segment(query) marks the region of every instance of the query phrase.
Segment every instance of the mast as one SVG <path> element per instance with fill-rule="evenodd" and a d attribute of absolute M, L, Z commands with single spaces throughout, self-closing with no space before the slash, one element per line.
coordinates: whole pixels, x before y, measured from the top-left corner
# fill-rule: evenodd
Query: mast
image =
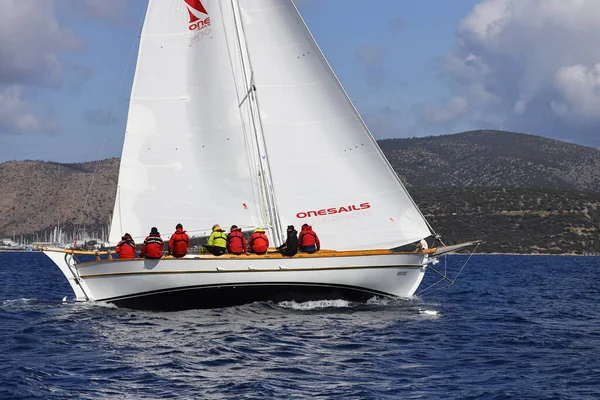
<path fill-rule="evenodd" d="M 234 26 L 240 52 L 243 75 L 244 75 L 245 91 L 245 95 L 240 103 L 240 107 L 247 101 L 250 112 L 251 124 L 251 128 L 254 135 L 258 157 L 259 175 L 259 182 L 261 182 L 261 189 L 266 205 L 268 218 L 274 238 L 276 244 L 281 244 L 285 241 L 285 237 L 283 233 L 276 203 L 273 182 L 264 134 L 257 93 L 254 78 L 254 73 L 247 42 L 244 33 L 243 23 L 239 5 L 239 0 L 231 0 L 234 20 Z"/>

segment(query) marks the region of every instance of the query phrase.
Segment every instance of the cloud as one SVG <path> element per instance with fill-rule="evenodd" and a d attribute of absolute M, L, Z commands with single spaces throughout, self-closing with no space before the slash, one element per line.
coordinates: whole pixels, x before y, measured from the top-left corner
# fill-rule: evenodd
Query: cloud
<path fill-rule="evenodd" d="M 389 26 L 394 30 L 401 30 L 405 28 L 406 26 L 406 21 L 403 19 L 399 17 L 398 17 L 391 19 L 389 22 Z"/>
<path fill-rule="evenodd" d="M 600 139 L 590 134 L 600 127 L 600 48 L 596 43 L 600 33 L 600 0 L 481 0 L 461 22 L 456 31 L 457 43 L 454 49 L 445 56 L 441 73 L 451 92 L 450 100 L 444 105 L 422 105 L 420 115 L 424 122 L 433 124 L 473 121 L 490 123 L 489 128 L 501 128 L 562 138 L 566 130 L 583 127 L 579 141 L 600 145 Z"/>
<path fill-rule="evenodd" d="M 52 0 L 3 0 L 3 9 L 0 15 L 0 84 L 19 84 L 60 87 L 65 65 L 58 54 L 62 52 L 77 51 L 83 49 L 83 41 L 70 30 L 61 27 L 54 16 L 54 5 Z"/>
<path fill-rule="evenodd" d="M 59 90 L 66 86 L 70 90 L 77 90 L 90 76 L 90 70 L 65 60 L 65 53 L 81 52 L 85 46 L 84 41 L 70 29 L 63 27 L 55 15 L 56 3 L 52 0 L 2 0 L 3 9 L 0 15 L 0 133 L 30 133 L 34 132 L 47 133 L 56 131 L 60 125 L 49 113 L 50 106 L 39 100 L 38 95 L 44 90 Z"/>
<path fill-rule="evenodd" d="M 466 114 L 468 111 L 469 104 L 466 98 L 457 95 L 445 104 L 440 106 L 436 106 L 426 105 L 420 108 L 420 118 L 428 122 L 438 125 L 446 124 L 454 121 L 458 118 Z"/>
<path fill-rule="evenodd" d="M 593 67 L 589 67 L 581 65 L 575 65 L 561 68 L 556 72 L 554 82 L 554 87 L 560 95 L 561 100 L 552 101 L 551 105 L 554 111 L 559 115 L 563 117 L 582 117 L 596 120 L 600 118 L 600 63 L 596 63 Z"/>
<path fill-rule="evenodd" d="M 98 20 L 110 24 L 121 23 L 127 21 L 130 17 L 129 12 L 133 7 L 135 5 L 140 3 L 140 0 L 61 0 L 67 2 L 72 8 L 86 18 Z"/>
<path fill-rule="evenodd" d="M 0 133 L 29 133 L 55 131 L 58 127 L 58 122 L 53 119 L 48 117 L 41 119 L 34 113 L 34 107 L 24 94 L 25 91 L 23 87 L 18 85 L 12 85 L 5 88 L 0 91 Z"/>
<path fill-rule="evenodd" d="M 383 62 L 386 55 L 386 51 L 384 47 L 376 45 L 363 45 L 356 48 L 355 54 L 357 59 L 365 69 L 367 82 L 371 87 L 379 87 L 384 82 L 386 75 L 383 66 Z"/>
<path fill-rule="evenodd" d="M 84 115 L 84 119 L 89 122 L 93 124 L 100 125 L 106 126 L 104 125 L 114 124 L 118 120 L 109 112 L 105 112 L 98 109 L 92 110 L 87 110 Z"/>

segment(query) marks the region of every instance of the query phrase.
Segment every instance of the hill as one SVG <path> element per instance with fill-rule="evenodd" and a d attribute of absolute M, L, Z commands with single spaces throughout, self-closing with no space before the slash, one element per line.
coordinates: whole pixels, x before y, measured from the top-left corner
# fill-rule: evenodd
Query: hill
<path fill-rule="evenodd" d="M 50 231 L 60 224 L 66 231 L 79 224 L 85 225 L 88 230 L 100 232 L 108 224 L 114 201 L 116 191 L 119 163 L 119 159 L 113 158 L 94 163 L 66 164 L 36 161 L 13 161 L 0 164 L 0 236 L 5 238 L 24 235 L 30 240 L 46 241 Z"/>
<path fill-rule="evenodd" d="M 429 188 L 468 187 L 480 186 L 510 188 L 547 189 L 600 192 L 600 150 L 597 149 L 531 135 L 499 131 L 473 131 L 456 134 L 422 138 L 382 140 L 378 142 L 383 151 L 395 170 L 407 186 L 416 186 Z"/>
<path fill-rule="evenodd" d="M 500 131 L 473 131 L 458 134 L 421 138 L 379 140 L 380 147 L 432 225 L 447 244 L 480 238 L 488 243 L 480 249 L 487 252 L 600 254 L 599 228 L 600 224 L 600 150 L 536 136 Z M 67 231 L 77 225 L 85 225 L 88 232 L 95 232 L 98 237 L 109 221 L 116 191 L 119 159 L 108 159 L 97 163 L 63 164 L 35 161 L 17 161 L 0 163 L 0 237 L 24 236 L 31 240 L 44 240 L 58 223 Z"/>

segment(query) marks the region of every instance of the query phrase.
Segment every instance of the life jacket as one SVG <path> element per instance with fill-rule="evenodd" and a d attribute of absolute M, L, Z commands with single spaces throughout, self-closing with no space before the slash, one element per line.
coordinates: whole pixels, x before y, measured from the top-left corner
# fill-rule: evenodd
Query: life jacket
<path fill-rule="evenodd" d="M 269 241 L 263 229 L 256 229 L 252 235 L 251 235 L 249 244 L 252 251 L 257 254 L 263 254 L 267 252 L 269 245 Z"/>
<path fill-rule="evenodd" d="M 145 238 L 142 248 L 141 255 L 143 257 L 151 259 L 157 259 L 162 257 L 162 253 L 164 245 L 163 241 L 159 234 L 151 234 Z"/>
<path fill-rule="evenodd" d="M 241 231 L 241 228 L 235 228 L 228 234 L 227 241 L 227 252 L 234 254 L 241 254 L 247 252 L 247 243 L 246 239 L 244 235 Z"/>
<path fill-rule="evenodd" d="M 122 239 L 115 248 L 115 252 L 118 254 L 120 259 L 131 259 L 135 258 L 136 246 L 134 241 L 131 236 L 127 235 L 122 237 Z"/>
<path fill-rule="evenodd" d="M 213 231 L 210 236 L 207 243 L 208 246 L 212 246 L 226 248 L 227 244 L 227 236 L 224 232 L 224 231 L 219 228 L 215 228 L 217 229 L 213 229 Z"/>
<path fill-rule="evenodd" d="M 320 242 L 317 234 L 313 231 L 311 226 L 306 226 L 302 228 L 301 232 L 298 237 L 299 243 L 300 248 L 307 247 L 316 246 L 317 250 L 320 250 Z"/>
<path fill-rule="evenodd" d="M 175 257 L 182 257 L 186 255 L 189 242 L 189 238 L 185 231 L 181 228 L 177 228 L 175 233 L 171 237 L 168 243 L 168 252 Z"/>

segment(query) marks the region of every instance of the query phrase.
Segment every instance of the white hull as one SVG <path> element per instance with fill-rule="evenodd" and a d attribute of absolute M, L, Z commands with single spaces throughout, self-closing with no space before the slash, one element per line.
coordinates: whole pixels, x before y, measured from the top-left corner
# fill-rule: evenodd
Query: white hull
<path fill-rule="evenodd" d="M 420 253 L 393 253 L 384 251 L 354 252 L 320 252 L 314 255 L 300 255 L 290 258 L 274 254 L 266 256 L 197 256 L 181 259 L 165 258 L 158 260 L 143 259 L 125 260 L 118 259 L 74 264 L 73 256 L 65 252 L 45 251 L 44 253 L 57 264 L 73 288 L 77 301 L 103 301 L 126 307 L 142 309 L 171 310 L 220 307 L 262 301 L 344 299 L 362 301 L 374 296 L 401 297 L 413 296 L 423 278 L 428 255 Z"/>

